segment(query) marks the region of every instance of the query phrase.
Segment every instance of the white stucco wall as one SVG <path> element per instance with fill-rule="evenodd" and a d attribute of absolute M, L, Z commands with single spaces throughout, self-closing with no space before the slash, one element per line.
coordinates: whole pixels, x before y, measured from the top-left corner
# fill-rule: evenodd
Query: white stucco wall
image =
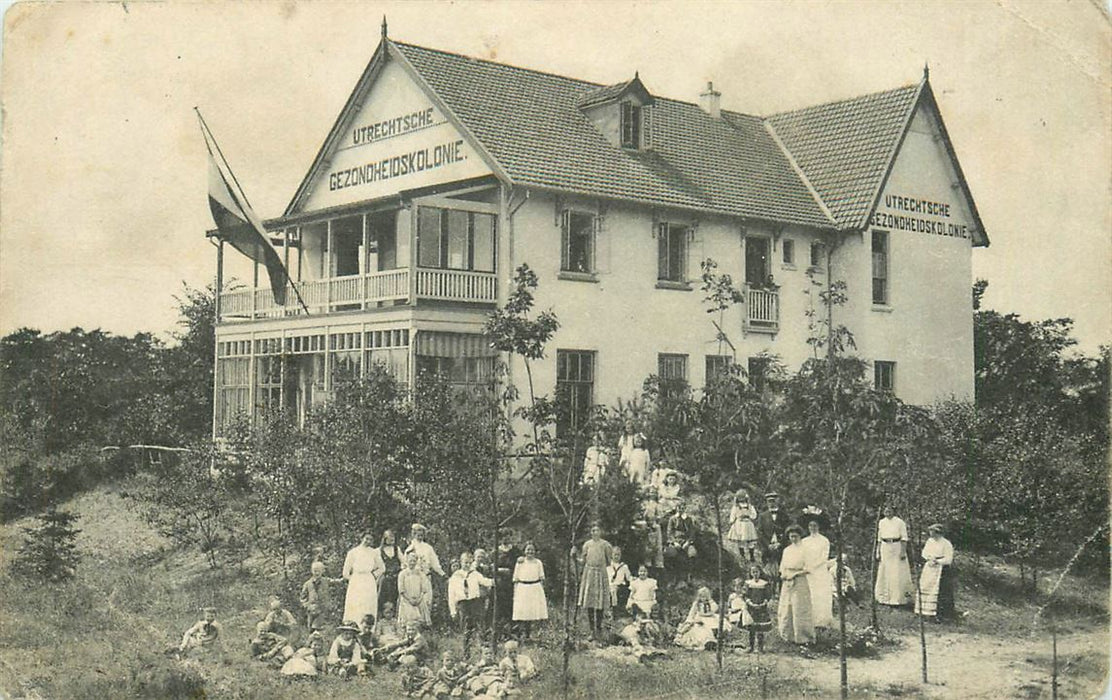
<path fill-rule="evenodd" d="M 595 402 L 610 404 L 637 396 L 646 377 L 657 372 L 657 353 L 688 354 L 688 379 L 694 387 L 704 384 L 705 356 L 719 354 L 716 332 L 700 291 L 700 262 L 710 256 L 740 286 L 744 279 L 744 249 L 740 221 L 723 217 L 702 216 L 690 246 L 688 275 L 691 291 L 657 288 L 657 241 L 652 235 L 653 214 L 649 208 L 609 202 L 605 207 L 605 222 L 597 246 L 597 281 L 565 280 L 559 275 L 561 237 L 555 197 L 534 191 L 513 220 L 513 267 L 527 262 L 539 277 L 537 309 L 553 308 L 562 324 L 549 346 L 546 359 L 534 367 L 534 380 L 538 393 L 551 393 L 555 386 L 557 350 L 588 350 L 596 352 Z M 808 355 L 805 309 L 806 270 L 812 233 L 798 229 L 785 230 L 772 251 L 772 272 L 781 289 L 780 331 L 775 335 L 743 331 L 743 309 L 740 305 L 727 311 L 722 325 L 737 349 L 737 360 L 744 367 L 748 358 L 766 351 L 780 356 L 790 369 L 796 369 Z M 795 240 L 796 263 L 793 269 L 782 266 L 780 241 L 787 236 Z M 657 211 L 659 219 L 689 224 L 693 213 Z M 562 204 L 597 212 L 597 201 L 565 198 Z M 771 227 L 749 224 L 745 234 L 772 236 Z"/>
<path fill-rule="evenodd" d="M 850 238 L 836 253 L 852 302 L 846 309 L 856 336 L 859 354 L 867 359 L 896 361 L 896 392 L 903 400 L 920 405 L 951 398 L 968 399 L 973 398 L 972 251 L 970 230 L 974 223 L 952 165 L 941 141 L 934 117 L 921 108 L 896 158 L 870 231 Z M 888 231 L 890 296 L 888 305 L 871 304 L 871 229 Z M 932 206 L 896 201 L 893 196 L 928 202 Z"/>

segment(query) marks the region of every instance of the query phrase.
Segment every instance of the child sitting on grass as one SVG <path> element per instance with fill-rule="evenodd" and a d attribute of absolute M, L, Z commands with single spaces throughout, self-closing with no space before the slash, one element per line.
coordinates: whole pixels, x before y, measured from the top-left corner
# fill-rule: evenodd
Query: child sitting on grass
<path fill-rule="evenodd" d="M 533 678 L 537 673 L 536 667 L 530 657 L 519 653 L 519 647 L 518 642 L 511 640 L 504 643 L 505 655 L 498 665 L 504 679 L 506 694 L 516 694 L 521 691 L 517 688 L 520 684 Z"/>
<path fill-rule="evenodd" d="M 209 651 L 218 649 L 222 642 L 221 637 L 223 629 L 220 623 L 215 620 L 216 610 L 211 607 L 204 607 L 202 611 L 202 618 L 186 631 L 177 650 L 178 656 L 185 656 L 192 653 Z"/>
<path fill-rule="evenodd" d="M 441 666 L 436 672 L 430 686 L 426 686 L 425 694 L 438 699 L 462 696 L 465 686 L 464 682 L 469 670 L 467 666 L 458 662 L 453 652 L 447 650 L 442 653 Z"/>
<path fill-rule="evenodd" d="M 424 693 L 425 688 L 431 683 L 435 681 L 435 676 L 429 668 L 418 663 L 415 657 L 410 656 L 405 658 L 401 663 L 401 688 L 409 697 L 421 697 Z"/>
<path fill-rule="evenodd" d="M 313 630 L 305 640 L 305 645 L 295 651 L 292 657 L 284 663 L 280 670 L 281 675 L 292 677 L 314 677 L 326 671 L 326 653 L 324 637 L 319 630 Z"/>
<path fill-rule="evenodd" d="M 376 621 L 373 613 L 366 613 L 360 623 L 360 630 L 357 637 L 364 650 L 368 651 L 373 649 L 378 646 L 378 638 L 376 632 Z"/>
<path fill-rule="evenodd" d="M 331 646 L 327 659 L 329 672 L 344 678 L 350 678 L 356 675 L 362 675 L 366 673 L 367 667 L 363 649 L 356 635 L 360 632 L 359 628 L 354 622 L 346 621 L 337 628 L 338 635 Z"/>
<path fill-rule="evenodd" d="M 297 644 L 297 621 L 293 614 L 282 606 L 280 598 L 276 596 L 271 596 L 268 602 L 268 612 L 256 627 L 256 633 L 269 632 L 284 637 L 292 644 Z"/>
<path fill-rule="evenodd" d="M 420 623 L 411 620 L 405 627 L 405 637 L 398 641 L 378 648 L 371 652 L 372 661 L 384 661 L 392 668 L 396 668 L 407 657 L 412 657 L 418 662 L 422 661 L 427 652 L 428 644 L 427 639 L 420 633 Z"/>
<path fill-rule="evenodd" d="M 495 659 L 492 651 L 489 647 L 483 646 L 479 660 L 473 664 L 463 680 L 466 690 L 477 697 L 481 696 L 500 697 L 504 682 L 499 665 Z"/>
<path fill-rule="evenodd" d="M 717 639 L 719 621 L 718 606 L 712 597 L 710 589 L 702 586 L 698 591 L 687 616 L 677 630 L 675 641 L 677 645 L 690 649 L 713 649 Z M 732 627 L 728 620 L 723 620 L 722 634 L 728 633 Z"/>

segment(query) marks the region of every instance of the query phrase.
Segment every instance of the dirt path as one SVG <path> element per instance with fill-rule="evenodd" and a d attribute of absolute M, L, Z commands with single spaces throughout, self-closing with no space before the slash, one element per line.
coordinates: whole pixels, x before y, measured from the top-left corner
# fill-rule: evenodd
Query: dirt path
<path fill-rule="evenodd" d="M 851 659 L 848 668 L 851 689 L 871 686 L 894 697 L 957 698 L 964 700 L 998 700 L 1002 698 L 1050 698 L 1050 637 L 995 638 L 943 631 L 928 637 L 928 684 L 921 683 L 921 654 L 918 636 L 906 635 L 900 648 L 889 652 L 881 659 Z M 1058 640 L 1060 696 L 1064 698 L 1090 698 L 1103 692 L 1107 676 L 1109 635 L 1107 629 L 1094 629 L 1060 635 Z M 808 678 L 818 686 L 824 696 L 837 697 L 839 692 L 838 666 L 828 658 L 796 660 Z"/>

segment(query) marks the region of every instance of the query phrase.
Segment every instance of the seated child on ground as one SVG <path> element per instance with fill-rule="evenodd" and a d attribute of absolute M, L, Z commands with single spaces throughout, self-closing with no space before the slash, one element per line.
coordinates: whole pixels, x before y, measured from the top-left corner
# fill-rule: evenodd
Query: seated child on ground
<path fill-rule="evenodd" d="M 622 627 L 619 636 L 624 643 L 629 644 L 635 657 L 642 662 L 647 663 L 655 658 L 668 656 L 665 652 L 655 648 L 662 639 L 662 633 L 658 623 L 642 612 L 639 608 L 634 608 L 634 617 L 628 624 Z"/>
<path fill-rule="evenodd" d="M 319 630 L 313 630 L 305 640 L 305 645 L 295 651 L 292 657 L 285 662 L 281 668 L 280 673 L 285 676 L 302 677 L 314 677 L 326 671 L 326 663 L 327 651 L 325 647 L 325 639 Z"/>
<path fill-rule="evenodd" d="M 519 653 L 519 644 L 515 641 L 511 640 L 504 643 L 505 655 L 499 664 L 505 683 L 505 691 L 509 694 L 519 692 L 518 687 L 524 682 L 529 680 L 537 674 L 536 668 L 530 657 Z"/>
<path fill-rule="evenodd" d="M 710 589 L 702 586 L 698 591 L 687 616 L 678 628 L 675 643 L 680 646 L 690 649 L 713 648 L 716 642 L 719 622 L 718 605 L 712 598 Z M 724 634 L 729 632 L 732 626 L 728 620 L 724 620 L 722 630 Z"/>
<path fill-rule="evenodd" d="M 376 621 L 373 613 L 366 613 L 360 623 L 360 630 L 357 637 L 364 650 L 368 652 L 378 646 L 378 639 L 376 633 Z"/>
<path fill-rule="evenodd" d="M 488 646 L 484 646 L 481 651 L 479 660 L 471 666 L 464 680 L 467 691 L 476 696 L 487 695 L 493 697 L 497 697 L 501 694 L 504 683 L 502 674 L 499 665 L 495 659 L 492 651 Z"/>
<path fill-rule="evenodd" d="M 295 650 L 285 637 L 268 631 L 261 631 L 257 628 L 255 637 L 250 640 L 250 646 L 252 657 L 257 660 L 280 666 L 294 655 Z"/>
<path fill-rule="evenodd" d="M 394 614 L 394 604 L 388 601 L 381 604 L 381 614 L 376 623 L 375 628 L 375 634 L 378 646 L 394 643 L 401 640 L 404 632 L 404 628 L 399 632 Z"/>
<path fill-rule="evenodd" d="M 328 655 L 328 668 L 330 673 L 347 678 L 365 673 L 367 668 L 363 649 L 356 636 L 360 630 L 354 622 L 346 621 L 337 628 L 338 635 L 332 645 Z"/>
<path fill-rule="evenodd" d="M 441 665 L 435 674 L 431 689 L 427 689 L 426 693 L 439 700 L 445 698 L 462 695 L 465 687 L 464 681 L 469 671 L 467 666 L 458 662 L 454 654 L 450 651 L 443 651 Z"/>
<path fill-rule="evenodd" d="M 401 662 L 401 688 L 409 697 L 419 697 L 423 695 L 425 688 L 435 681 L 435 676 L 429 668 L 418 663 L 415 657 L 410 656 Z"/>
<path fill-rule="evenodd" d="M 215 620 L 216 610 L 210 606 L 202 609 L 203 617 L 185 632 L 177 651 L 181 656 L 197 651 L 205 651 L 217 648 L 220 644 L 223 630 L 221 624 Z"/>
<path fill-rule="evenodd" d="M 428 644 L 427 640 L 420 631 L 420 623 L 416 621 L 410 621 L 405 628 L 406 635 L 399 641 L 389 645 L 378 648 L 372 654 L 372 660 L 383 660 L 393 668 L 397 666 L 407 657 L 412 657 L 419 663 L 423 661 L 427 652 Z"/>
<path fill-rule="evenodd" d="M 272 596 L 269 600 L 267 613 L 257 627 L 257 631 L 264 631 L 273 633 L 286 638 L 292 644 L 297 643 L 297 622 L 295 616 L 281 605 L 281 600 L 276 596 Z"/>

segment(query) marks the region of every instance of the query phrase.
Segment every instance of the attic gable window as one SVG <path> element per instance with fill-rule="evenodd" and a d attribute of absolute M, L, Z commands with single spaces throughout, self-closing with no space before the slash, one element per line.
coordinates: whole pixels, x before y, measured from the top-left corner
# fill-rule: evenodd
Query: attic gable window
<path fill-rule="evenodd" d="M 623 101 L 620 106 L 621 111 L 620 122 L 621 144 L 623 148 L 638 149 L 642 148 L 642 107 L 630 101 Z"/>

